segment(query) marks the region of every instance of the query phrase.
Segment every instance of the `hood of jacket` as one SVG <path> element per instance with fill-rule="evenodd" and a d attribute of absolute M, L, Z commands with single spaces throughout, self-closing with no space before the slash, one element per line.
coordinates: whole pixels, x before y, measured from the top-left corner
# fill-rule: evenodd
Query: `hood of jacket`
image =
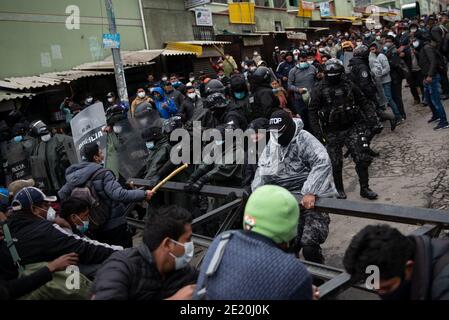
<path fill-rule="evenodd" d="M 102 169 L 104 167 L 99 164 L 91 162 L 83 162 L 70 166 L 66 171 L 66 183 L 73 188 L 82 185 L 98 170 Z"/>
<path fill-rule="evenodd" d="M 162 98 L 162 100 L 157 100 L 155 99 L 156 102 L 164 102 L 166 99 L 166 95 L 163 89 L 159 87 L 157 87 L 153 89 L 153 92 L 156 92 L 160 94 Z"/>

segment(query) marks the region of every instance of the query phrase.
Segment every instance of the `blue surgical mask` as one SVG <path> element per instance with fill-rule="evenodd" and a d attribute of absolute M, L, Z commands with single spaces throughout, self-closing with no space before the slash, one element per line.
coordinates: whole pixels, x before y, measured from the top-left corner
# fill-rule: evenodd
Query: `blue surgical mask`
<path fill-rule="evenodd" d="M 299 68 L 302 69 L 307 69 L 309 66 L 310 65 L 306 62 L 300 62 L 299 64 Z"/>
<path fill-rule="evenodd" d="M 148 141 L 150 142 L 146 142 L 146 146 L 148 150 L 153 150 L 155 147 L 155 145 L 153 141 Z"/>
<path fill-rule="evenodd" d="M 173 242 L 179 245 L 184 247 L 184 253 L 182 256 L 178 257 L 171 253 L 172 252 L 168 253 L 175 259 L 175 270 L 179 270 L 185 267 L 189 264 L 193 257 L 194 251 L 194 246 L 193 241 L 187 242 L 183 244 L 178 242 L 174 240 L 170 240 Z"/>
<path fill-rule="evenodd" d="M 20 135 L 16 136 L 12 139 L 16 142 L 17 142 L 17 143 L 22 141 L 23 139 L 24 138 Z"/>
<path fill-rule="evenodd" d="M 274 88 L 272 89 L 273 93 L 276 93 L 280 91 L 280 88 Z"/>
<path fill-rule="evenodd" d="M 88 231 L 89 227 L 89 220 L 85 221 L 81 220 L 78 216 L 78 219 L 80 219 L 82 223 L 82 225 L 76 225 L 76 229 L 82 234 L 86 233 Z"/>
<path fill-rule="evenodd" d="M 234 95 L 236 99 L 240 100 L 244 98 L 246 94 L 245 92 L 234 92 Z"/>

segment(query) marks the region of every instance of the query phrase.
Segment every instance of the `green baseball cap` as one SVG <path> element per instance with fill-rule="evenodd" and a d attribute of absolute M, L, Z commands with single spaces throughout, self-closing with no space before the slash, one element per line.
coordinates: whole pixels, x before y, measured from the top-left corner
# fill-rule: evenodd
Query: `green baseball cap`
<path fill-rule="evenodd" d="M 273 185 L 266 185 L 256 189 L 249 198 L 245 207 L 243 223 L 243 228 L 263 235 L 271 239 L 276 243 L 289 243 L 297 234 L 297 228 L 299 220 L 299 216 L 300 212 L 298 203 L 295 197 L 285 188 Z"/>

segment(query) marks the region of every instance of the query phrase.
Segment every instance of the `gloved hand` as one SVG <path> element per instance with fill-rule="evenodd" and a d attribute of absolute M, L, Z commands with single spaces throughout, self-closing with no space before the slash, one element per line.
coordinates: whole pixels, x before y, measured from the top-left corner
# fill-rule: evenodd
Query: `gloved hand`
<path fill-rule="evenodd" d="M 201 178 L 191 185 L 191 190 L 189 190 L 193 193 L 198 193 L 201 189 L 205 183 L 206 182 L 205 179 Z"/>
<path fill-rule="evenodd" d="M 188 179 L 190 180 L 186 181 L 186 185 L 184 186 L 184 190 L 187 192 L 192 192 L 192 189 L 194 182 L 192 179 Z"/>

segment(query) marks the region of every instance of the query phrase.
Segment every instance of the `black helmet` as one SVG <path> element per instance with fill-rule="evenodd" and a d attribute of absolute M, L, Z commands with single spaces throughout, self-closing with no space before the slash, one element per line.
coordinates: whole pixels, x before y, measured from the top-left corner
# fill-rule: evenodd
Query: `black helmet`
<path fill-rule="evenodd" d="M 203 104 L 205 108 L 207 108 L 211 110 L 224 109 L 228 106 L 230 102 L 228 98 L 227 100 L 223 93 L 217 92 L 216 92 L 209 95 L 203 100 Z"/>
<path fill-rule="evenodd" d="M 209 95 L 215 93 L 224 93 L 225 91 L 225 87 L 221 81 L 216 79 L 212 79 L 207 83 L 205 87 L 205 91 L 206 95 Z"/>
<path fill-rule="evenodd" d="M 125 116 L 123 108 L 116 104 L 112 105 L 114 106 L 109 107 L 106 111 L 106 117 L 107 125 L 109 126 L 113 126 L 115 123 L 120 121 L 126 119 L 126 114 Z"/>
<path fill-rule="evenodd" d="M 254 72 L 251 77 L 251 81 L 255 84 L 264 84 L 262 83 L 269 84 L 271 81 L 271 75 L 270 71 L 267 67 L 259 66 Z"/>
<path fill-rule="evenodd" d="M 154 126 L 152 127 L 146 128 L 142 131 L 141 136 L 143 140 L 148 141 L 158 141 L 163 138 L 162 128 L 158 126 Z"/>
<path fill-rule="evenodd" d="M 248 127 L 248 129 L 252 129 L 255 131 L 259 130 L 260 129 L 268 130 L 269 123 L 268 119 L 264 118 L 257 118 L 251 122 Z"/>
<path fill-rule="evenodd" d="M 50 132 L 47 126 L 43 121 L 39 120 L 35 121 L 33 121 L 30 125 L 30 135 L 35 138 L 40 137 L 49 133 L 51 133 Z"/>
<path fill-rule="evenodd" d="M 335 58 L 332 58 L 325 63 L 324 69 L 325 77 L 329 82 L 334 83 L 338 83 L 342 78 L 343 73 L 344 75 L 345 70 L 343 65 L 341 61 Z"/>
<path fill-rule="evenodd" d="M 369 55 L 369 50 L 367 46 L 362 44 L 356 47 L 353 52 L 354 57 L 360 57 L 366 59 L 368 59 Z"/>

